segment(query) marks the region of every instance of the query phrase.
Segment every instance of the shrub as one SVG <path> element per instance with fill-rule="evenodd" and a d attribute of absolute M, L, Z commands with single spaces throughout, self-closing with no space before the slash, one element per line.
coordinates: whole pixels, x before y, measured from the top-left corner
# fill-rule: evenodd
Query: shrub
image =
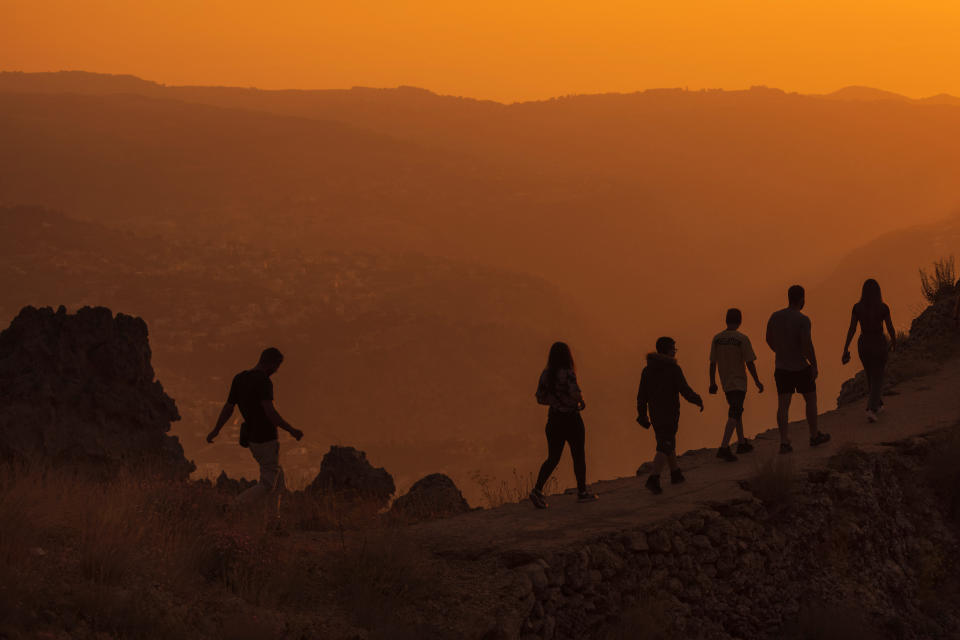
<path fill-rule="evenodd" d="M 930 303 L 934 303 L 945 297 L 956 293 L 957 276 L 954 256 L 946 258 L 942 258 L 934 262 L 932 273 L 928 273 L 925 269 L 920 268 L 921 291 L 925 299 Z"/>

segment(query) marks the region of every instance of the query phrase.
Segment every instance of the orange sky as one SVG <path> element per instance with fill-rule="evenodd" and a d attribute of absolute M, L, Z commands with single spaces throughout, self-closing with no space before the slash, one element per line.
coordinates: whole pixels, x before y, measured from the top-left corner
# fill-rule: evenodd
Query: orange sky
<path fill-rule="evenodd" d="M 744 88 L 757 83 L 805 93 L 827 92 L 851 84 L 868 85 L 918 97 L 944 92 L 960 95 L 960 3 L 956 0 L 587 0 L 481 0 L 272 0 L 0 0 L 0 70 L 42 71 L 68 69 L 132 74 L 169 84 L 219 84 L 276 88 L 327 88 L 414 85 L 445 93 L 509 101 L 567 94 L 633 90 L 669 86 Z"/>

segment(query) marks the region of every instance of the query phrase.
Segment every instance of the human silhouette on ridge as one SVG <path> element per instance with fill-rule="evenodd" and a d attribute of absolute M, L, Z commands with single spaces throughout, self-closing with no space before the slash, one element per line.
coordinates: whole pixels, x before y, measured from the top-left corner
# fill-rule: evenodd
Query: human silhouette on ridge
<path fill-rule="evenodd" d="M 841 360 L 843 365 L 851 361 L 849 347 L 859 323 L 860 329 L 860 336 L 858 340 L 858 355 L 863 366 L 868 386 L 868 397 L 866 409 L 866 417 L 869 422 L 876 422 L 883 407 L 882 393 L 885 366 L 888 358 L 888 351 L 896 349 L 896 333 L 893 325 L 889 307 L 883 301 L 880 285 L 875 279 L 869 278 L 863 284 L 860 300 L 853 306 L 850 323 Z M 884 324 L 890 337 L 889 346 L 883 334 Z"/>
<path fill-rule="evenodd" d="M 585 407 L 582 393 L 577 382 L 573 358 L 568 344 L 557 341 L 551 346 L 546 367 L 540 375 L 536 395 L 539 404 L 549 405 L 548 418 L 545 430 L 548 444 L 548 456 L 541 466 L 536 483 L 529 496 L 532 503 L 538 508 L 544 508 L 548 506 L 543 490 L 547 481 L 559 462 L 565 443 L 569 444 L 577 485 L 579 502 L 588 502 L 596 500 L 598 495 L 588 492 L 586 482 L 585 444 L 585 427 L 580 413 Z"/>
<path fill-rule="evenodd" d="M 260 481 L 239 495 L 237 499 L 238 504 L 252 503 L 268 497 L 272 517 L 278 521 L 280 492 L 285 488 L 284 473 L 279 461 L 279 444 L 277 427 L 286 431 L 299 441 L 304 433 L 293 427 L 279 415 L 273 403 L 273 386 L 270 378 L 278 369 L 283 361 L 283 355 L 278 349 L 271 347 L 263 351 L 256 366 L 251 369 L 238 373 L 233 379 L 227 400 L 220 413 L 215 426 L 207 437 L 207 442 L 212 443 L 233 413 L 235 406 L 239 406 L 244 421 L 241 427 L 239 444 L 250 449 L 251 453 L 260 466 Z"/>
<path fill-rule="evenodd" d="M 792 453 L 792 445 L 789 435 L 789 410 L 793 394 L 800 393 L 806 402 L 806 417 L 810 433 L 809 446 L 817 446 L 830 440 L 830 434 L 819 431 L 818 424 L 816 381 L 818 374 L 817 362 L 812 339 L 812 328 L 810 319 L 801 312 L 805 304 L 805 289 L 799 285 L 792 285 L 788 291 L 788 307 L 773 313 L 768 322 L 766 332 L 766 342 L 775 354 L 775 378 L 778 394 L 777 420 L 780 437 L 780 454 Z"/>

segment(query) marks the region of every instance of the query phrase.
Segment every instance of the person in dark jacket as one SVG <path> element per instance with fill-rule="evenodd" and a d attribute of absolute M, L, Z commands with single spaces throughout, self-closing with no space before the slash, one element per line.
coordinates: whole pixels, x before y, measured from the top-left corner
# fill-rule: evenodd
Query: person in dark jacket
<path fill-rule="evenodd" d="M 669 465 L 672 484 L 678 484 L 685 480 L 676 458 L 676 437 L 678 430 L 680 411 L 679 399 L 681 395 L 689 402 L 704 410 L 703 402 L 700 396 L 690 388 L 676 359 L 677 348 L 674 339 L 662 336 L 656 343 L 656 352 L 647 355 L 647 365 L 642 372 L 637 397 L 638 423 L 645 428 L 653 427 L 656 439 L 656 453 L 653 464 L 653 471 L 644 485 L 655 494 L 661 493 L 660 476 L 665 464 Z"/>
<path fill-rule="evenodd" d="M 597 500 L 598 496 L 587 491 L 585 453 L 585 427 L 580 413 L 586 406 L 576 378 L 574 362 L 568 345 L 563 342 L 555 342 L 549 351 L 547 365 L 540 375 L 536 396 L 538 403 L 549 406 L 546 434 L 548 446 L 548 457 L 541 466 L 536 484 L 529 496 L 532 503 L 539 509 L 548 506 L 542 489 L 559 462 L 565 443 L 569 443 L 578 489 L 578 502 L 588 502 Z"/>

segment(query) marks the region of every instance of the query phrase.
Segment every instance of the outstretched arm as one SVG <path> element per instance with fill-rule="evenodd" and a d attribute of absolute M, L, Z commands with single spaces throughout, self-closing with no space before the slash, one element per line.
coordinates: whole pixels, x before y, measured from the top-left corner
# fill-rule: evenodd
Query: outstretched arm
<path fill-rule="evenodd" d="M 818 375 L 818 367 L 814 348 L 812 340 L 812 331 L 810 326 L 808 324 L 803 333 L 803 353 L 810 364 L 812 370 L 813 378 L 816 379 Z"/>
<path fill-rule="evenodd" d="M 849 360 L 849 347 L 855 334 L 857 322 L 856 312 L 855 311 L 851 313 L 851 318 L 845 342 L 842 356 L 842 360 L 845 365 Z"/>
<path fill-rule="evenodd" d="M 641 380 L 638 388 L 637 403 L 637 411 L 638 415 L 636 421 L 642 426 L 646 428 L 650 428 L 650 422 L 648 416 L 648 409 L 647 384 L 644 376 L 641 376 Z"/>
<path fill-rule="evenodd" d="M 262 404 L 268 419 L 275 425 L 291 434 L 296 440 L 300 440 L 303 436 L 303 432 L 293 427 L 284 419 L 280 415 L 275 408 L 272 400 L 263 400 Z"/>
<path fill-rule="evenodd" d="M 763 393 L 764 387 L 762 383 L 759 378 L 758 372 L 754 361 L 747 361 L 746 366 L 752 377 L 757 387 L 759 393 Z"/>
<path fill-rule="evenodd" d="M 214 428 L 208 435 L 206 439 L 208 443 L 212 443 L 234 412 L 235 405 L 227 401 L 222 408 Z"/>
<path fill-rule="evenodd" d="M 702 399 L 687 383 L 681 369 L 680 371 L 678 368 L 679 381 L 678 379 L 678 386 L 680 394 L 689 402 L 699 407 L 701 412 L 704 410 L 704 407 Z"/>
<path fill-rule="evenodd" d="M 897 341 L 896 332 L 892 320 L 890 313 L 888 312 L 884 320 L 888 333 L 890 337 L 890 349 L 895 350 Z"/>

